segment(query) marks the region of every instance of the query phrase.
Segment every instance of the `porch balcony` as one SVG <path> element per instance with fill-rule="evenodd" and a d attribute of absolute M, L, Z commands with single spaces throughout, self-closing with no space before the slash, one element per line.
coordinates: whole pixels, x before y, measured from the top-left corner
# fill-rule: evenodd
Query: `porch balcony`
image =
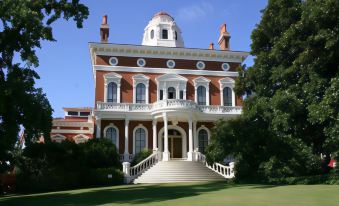
<path fill-rule="evenodd" d="M 241 114 L 243 108 L 239 106 L 230 106 L 208 105 L 210 106 L 204 105 L 199 105 L 195 102 L 190 100 L 174 99 L 167 99 L 165 100 L 161 100 L 151 104 L 133 103 L 117 103 L 97 102 L 97 111 L 123 112 L 148 112 L 152 113 L 160 111 L 173 110 L 185 110 L 199 112 L 209 114 L 230 114 L 234 115 Z"/>

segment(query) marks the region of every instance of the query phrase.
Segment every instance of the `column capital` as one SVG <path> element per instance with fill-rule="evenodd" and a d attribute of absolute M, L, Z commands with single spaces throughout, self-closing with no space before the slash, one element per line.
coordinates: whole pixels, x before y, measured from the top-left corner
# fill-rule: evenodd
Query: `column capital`
<path fill-rule="evenodd" d="M 156 125 L 157 124 L 157 120 L 155 119 L 152 120 L 152 125 Z"/>

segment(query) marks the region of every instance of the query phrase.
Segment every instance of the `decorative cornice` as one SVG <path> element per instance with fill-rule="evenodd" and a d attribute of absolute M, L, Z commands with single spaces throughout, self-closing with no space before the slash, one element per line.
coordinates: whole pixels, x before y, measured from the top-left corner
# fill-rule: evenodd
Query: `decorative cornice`
<path fill-rule="evenodd" d="M 225 71 L 221 71 L 201 70 L 196 70 L 180 69 L 176 69 L 156 68 L 152 68 L 142 67 L 144 68 L 136 67 L 115 66 L 94 65 L 93 64 L 93 69 L 103 71 L 125 72 L 144 73 L 173 74 L 181 74 L 202 75 L 212 76 L 231 77 L 237 77 L 239 76 L 238 72 Z"/>

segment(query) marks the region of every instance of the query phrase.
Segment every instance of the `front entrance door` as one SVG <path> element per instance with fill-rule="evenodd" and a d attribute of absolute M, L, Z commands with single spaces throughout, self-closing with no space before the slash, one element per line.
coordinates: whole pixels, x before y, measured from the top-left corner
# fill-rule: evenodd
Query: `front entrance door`
<path fill-rule="evenodd" d="M 180 137 L 169 137 L 169 149 L 171 158 L 182 158 L 182 138 Z"/>

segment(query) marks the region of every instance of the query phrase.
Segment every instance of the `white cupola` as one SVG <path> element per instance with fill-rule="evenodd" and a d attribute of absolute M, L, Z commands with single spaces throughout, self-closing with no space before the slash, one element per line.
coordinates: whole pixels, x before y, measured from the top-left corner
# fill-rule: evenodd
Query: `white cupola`
<path fill-rule="evenodd" d="M 174 20 L 170 15 L 165 12 L 157 12 L 149 22 L 145 29 L 144 28 L 144 33 L 142 43 L 142 45 L 153 46 L 176 47 L 184 47 L 184 44 L 180 29 L 177 25 Z"/>

